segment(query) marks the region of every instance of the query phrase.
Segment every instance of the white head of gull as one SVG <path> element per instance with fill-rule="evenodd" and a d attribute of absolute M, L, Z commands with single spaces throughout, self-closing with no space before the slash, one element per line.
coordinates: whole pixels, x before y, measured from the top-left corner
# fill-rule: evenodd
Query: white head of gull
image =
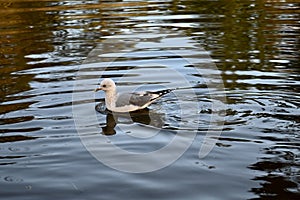
<path fill-rule="evenodd" d="M 119 112 L 122 113 L 126 112 L 130 112 L 146 108 L 148 106 L 153 102 L 162 96 L 172 91 L 170 89 L 151 92 L 151 91 L 140 92 L 124 93 L 118 93 L 117 91 L 115 82 L 111 79 L 110 78 L 106 78 L 100 83 L 100 87 L 95 89 L 95 92 L 101 90 L 105 92 L 105 104 L 108 110 L 115 112 Z"/>

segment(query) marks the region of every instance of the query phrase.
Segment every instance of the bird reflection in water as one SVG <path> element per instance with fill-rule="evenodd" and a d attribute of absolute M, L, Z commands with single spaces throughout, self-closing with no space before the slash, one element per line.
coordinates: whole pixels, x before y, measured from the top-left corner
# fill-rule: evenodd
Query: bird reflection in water
<path fill-rule="evenodd" d="M 102 127 L 102 134 L 107 136 L 116 134 L 116 132 L 115 128 L 117 124 L 128 124 L 137 123 L 151 126 L 157 128 L 161 128 L 165 125 L 164 120 L 164 114 L 154 112 L 147 108 L 140 110 L 132 112 L 126 113 L 114 113 L 106 109 L 105 102 L 99 102 L 101 103 L 97 104 L 95 108 L 97 112 L 102 113 L 100 114 L 106 115 L 106 126 Z"/>

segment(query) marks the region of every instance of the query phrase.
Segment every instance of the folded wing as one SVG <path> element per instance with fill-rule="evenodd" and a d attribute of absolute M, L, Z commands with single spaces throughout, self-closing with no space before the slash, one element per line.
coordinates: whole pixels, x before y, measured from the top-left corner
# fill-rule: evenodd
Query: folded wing
<path fill-rule="evenodd" d="M 119 94 L 119 95 L 116 102 L 116 107 L 121 107 L 129 105 L 132 105 L 137 106 L 141 108 L 144 108 L 149 105 L 154 101 L 164 95 L 171 92 L 171 90 L 167 89 L 169 90 L 162 90 L 153 92 L 149 91 L 132 93 L 123 93 Z"/>

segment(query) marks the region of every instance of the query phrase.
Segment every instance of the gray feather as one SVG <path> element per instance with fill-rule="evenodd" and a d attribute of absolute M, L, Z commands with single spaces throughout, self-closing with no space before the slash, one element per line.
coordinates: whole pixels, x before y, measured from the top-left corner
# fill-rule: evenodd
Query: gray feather
<path fill-rule="evenodd" d="M 128 105 L 133 105 L 137 106 L 142 107 L 147 104 L 154 101 L 164 95 L 172 91 L 170 90 L 163 90 L 159 91 L 153 92 L 148 91 L 140 93 L 120 93 L 116 101 L 116 107 L 120 107 Z"/>

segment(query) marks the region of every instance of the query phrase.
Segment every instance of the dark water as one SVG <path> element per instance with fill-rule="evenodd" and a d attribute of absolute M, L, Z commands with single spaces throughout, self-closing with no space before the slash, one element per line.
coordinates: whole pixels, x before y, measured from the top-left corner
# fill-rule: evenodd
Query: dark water
<path fill-rule="evenodd" d="M 0 195 L 4 199 L 154 199 L 298 199 L 300 195 L 299 146 L 300 121 L 299 68 L 300 4 L 295 1 L 115 1 L 56 1 L 52 0 L 26 1 L 0 1 L 0 144 Z M 162 148 L 177 134 L 196 134 L 192 144 L 178 160 L 166 167 L 149 173 L 127 173 L 112 169 L 100 162 L 88 152 L 80 134 L 84 132 L 88 136 L 95 136 L 94 145 L 104 132 L 115 134 L 108 139 L 125 150 L 136 152 L 149 152 Z M 99 82 L 100 77 L 110 77 L 117 81 L 121 90 L 178 88 L 173 93 L 167 95 L 138 116 L 118 118 L 115 125 L 113 119 L 95 111 L 96 123 L 89 114 L 103 99 L 103 94 L 91 92 Z M 213 123 L 213 130 L 223 130 L 219 138 L 208 134 L 212 121 L 214 99 L 223 102 L 225 116 L 221 123 Z M 199 151 L 208 135 L 212 139 L 218 139 L 212 151 L 202 159 L 198 158 Z M 126 157 L 119 160 L 120 166 L 126 165 L 131 160 Z M 148 139 L 156 130 L 160 133 Z M 184 109 L 184 105 L 194 105 Z"/>

